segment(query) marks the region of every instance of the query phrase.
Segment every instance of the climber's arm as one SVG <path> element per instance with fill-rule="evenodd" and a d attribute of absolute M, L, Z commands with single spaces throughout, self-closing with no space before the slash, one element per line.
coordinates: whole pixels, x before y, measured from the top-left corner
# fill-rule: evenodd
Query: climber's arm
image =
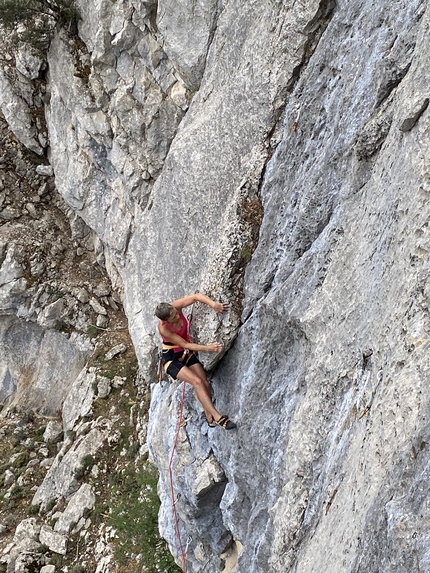
<path fill-rule="evenodd" d="M 160 333 L 164 339 L 178 347 L 194 351 L 215 352 L 219 352 L 223 349 L 223 345 L 219 343 L 215 342 L 208 345 L 204 345 L 188 342 L 180 336 L 172 331 L 168 326 L 160 321 L 158 328 Z"/>
<path fill-rule="evenodd" d="M 230 308 L 228 303 L 215 302 L 207 296 L 201 293 L 196 293 L 176 300 L 172 302 L 172 306 L 178 310 L 189 306 L 196 302 L 200 302 L 205 304 L 211 307 L 217 313 L 221 313 L 225 312 Z"/>

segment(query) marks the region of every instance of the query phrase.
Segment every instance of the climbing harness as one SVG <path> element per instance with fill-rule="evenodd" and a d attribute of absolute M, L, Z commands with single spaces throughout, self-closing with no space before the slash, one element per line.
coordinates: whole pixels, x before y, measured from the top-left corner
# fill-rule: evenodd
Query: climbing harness
<path fill-rule="evenodd" d="M 175 528 L 182 559 L 182 572 L 187 573 L 187 548 L 184 549 L 182 542 L 179 524 L 179 519 L 176 507 L 176 502 L 173 481 L 173 459 L 176 451 L 181 427 L 184 425 L 183 413 L 185 398 L 186 383 L 182 381 L 182 392 L 179 416 L 174 442 L 169 462 L 169 474 L 171 494 L 171 499 L 175 523 Z"/>
<path fill-rule="evenodd" d="M 172 362 L 169 355 L 175 348 L 175 344 L 167 341 L 163 337 L 161 348 L 158 352 L 157 381 L 160 382 L 164 379 L 164 372 L 168 372 L 168 368 Z M 187 349 L 183 349 L 182 353 L 180 357 L 175 354 L 172 358 L 178 360 L 185 365 L 188 365 L 188 362 L 195 353 Z M 192 317 L 192 310 L 189 319 L 184 315 L 186 323 L 186 340 L 190 340 L 190 328 Z"/>

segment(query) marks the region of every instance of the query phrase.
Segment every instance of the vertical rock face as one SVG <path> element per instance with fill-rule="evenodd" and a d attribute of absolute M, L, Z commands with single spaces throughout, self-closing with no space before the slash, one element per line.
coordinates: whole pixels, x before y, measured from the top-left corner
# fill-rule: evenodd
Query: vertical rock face
<path fill-rule="evenodd" d="M 300 108 L 299 129 L 291 132 L 295 116 L 294 108 L 287 106 L 284 136 L 267 168 L 262 193 L 265 214 L 257 249 L 247 271 L 245 321 L 234 347 L 217 372 L 216 392 L 241 421 L 237 439 L 213 443 L 215 454 L 229 480 L 221 504 L 228 529 L 245 545 L 239 571 L 357 571 L 366 570 L 403 571 L 429 568 L 429 555 L 423 544 L 428 537 L 429 513 L 421 495 L 422 481 L 428 474 L 428 430 L 424 380 L 427 374 L 428 316 L 427 191 L 428 116 L 423 114 L 411 132 L 403 133 L 400 128 L 425 102 L 429 68 L 423 55 L 428 49 L 428 16 L 419 3 L 397 12 L 379 3 L 340 4 L 309 62 L 302 71 L 293 95 Z"/>
<path fill-rule="evenodd" d="M 80 349 L 62 335 L 54 330 L 45 331 L 39 325 L 33 325 L 10 316 L 2 316 L 0 322 L 0 400 L 3 405 L 10 407 L 15 404 L 25 404 L 27 408 L 37 410 L 44 415 L 53 416 L 61 409 L 63 401 L 67 395 L 73 382 L 84 366 L 90 354 L 89 350 Z"/>
<path fill-rule="evenodd" d="M 243 547 L 237 571 L 349 571 L 371 570 L 400 571 L 429 568 L 428 541 L 429 515 L 422 493 L 423 479 L 428 479 L 428 434 L 425 380 L 427 375 L 428 317 L 427 287 L 428 275 L 428 167 L 424 159 L 428 152 L 428 117 L 425 110 L 410 132 L 400 129 L 425 106 L 429 67 L 424 55 L 428 49 L 428 17 L 421 2 L 404 9 L 373 2 L 338 3 L 322 37 L 298 73 L 286 111 L 282 141 L 267 166 L 261 191 L 264 213 L 258 246 L 246 271 L 244 323 L 235 343 L 213 376 L 218 408 L 231 414 L 240 425 L 236 435 L 209 430 L 209 443 L 228 480 L 220 504 L 224 526 Z M 197 557 L 192 570 L 205 570 Z"/>
<path fill-rule="evenodd" d="M 176 453 L 172 455 L 182 403 L 182 386 L 165 383 L 154 387 L 148 436 L 149 450 L 160 471 L 161 529 L 179 563 L 185 551 L 190 572 L 222 571 L 225 563 L 242 573 L 294 571 L 298 573 L 379 571 L 398 573 L 430 569 L 429 539 L 430 519 L 425 486 L 429 478 L 428 380 L 429 233 L 429 16 L 426 2 L 373 0 L 288 2 L 264 1 L 189 2 L 81 1 L 80 39 L 58 33 L 49 56 L 47 120 L 56 185 L 68 204 L 98 237 L 98 256 L 122 294 L 143 377 L 153 381 L 156 342 L 154 304 L 199 290 L 233 304 L 229 315 L 219 319 L 200 308 L 194 309 L 194 327 L 199 341 L 223 340 L 227 352 L 212 372 L 217 408 L 239 424 L 236 432 L 208 428 L 190 387 L 183 397 L 185 425 L 179 429 Z M 175 527 L 169 473 L 171 466 L 179 532 Z M 8 283 L 21 280 L 21 273 L 8 263 Z"/>

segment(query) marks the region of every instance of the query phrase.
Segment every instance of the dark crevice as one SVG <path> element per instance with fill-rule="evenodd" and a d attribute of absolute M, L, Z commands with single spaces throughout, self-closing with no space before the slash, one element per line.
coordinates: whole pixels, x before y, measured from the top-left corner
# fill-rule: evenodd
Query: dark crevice
<path fill-rule="evenodd" d="M 401 82 L 405 77 L 409 70 L 411 65 L 410 61 L 403 69 L 394 71 L 391 77 L 385 85 L 380 87 L 377 97 L 376 107 L 378 107 L 389 97 L 392 92 Z"/>
<path fill-rule="evenodd" d="M 127 231 L 124 243 L 125 242 L 122 255 L 122 256 L 125 261 L 129 246 L 132 237 L 134 233 L 134 217 L 130 226 Z"/>
<path fill-rule="evenodd" d="M 153 34 L 157 34 L 158 30 L 157 23 L 156 24 L 157 19 L 158 9 L 158 0 L 154 0 L 148 11 L 148 18 L 149 28 Z"/>
<path fill-rule="evenodd" d="M 286 87 L 287 93 L 292 93 L 294 88 L 315 51 L 322 36 L 332 18 L 337 5 L 335 0 L 325 0 L 320 3 L 319 8 L 314 18 L 309 22 L 305 28 L 305 33 L 308 33 L 308 38 L 304 46 L 302 60 L 294 69 L 291 78 Z"/>
<path fill-rule="evenodd" d="M 303 48 L 303 53 L 301 62 L 294 68 L 290 78 L 283 90 L 281 96 L 284 101 L 288 103 L 288 95 L 293 92 L 303 72 L 306 68 L 312 56 L 315 51 L 324 32 L 332 19 L 335 9 L 337 5 L 336 0 L 323 0 L 320 4 L 319 8 L 313 19 L 305 27 L 304 32 L 308 36 Z M 259 193 L 263 183 L 267 165 L 274 153 L 279 142 L 276 141 L 276 133 L 283 124 L 286 111 L 286 104 L 274 111 L 273 123 L 272 128 L 266 133 L 266 139 L 269 143 L 269 153 L 264 167 L 261 174 L 259 189 Z"/>

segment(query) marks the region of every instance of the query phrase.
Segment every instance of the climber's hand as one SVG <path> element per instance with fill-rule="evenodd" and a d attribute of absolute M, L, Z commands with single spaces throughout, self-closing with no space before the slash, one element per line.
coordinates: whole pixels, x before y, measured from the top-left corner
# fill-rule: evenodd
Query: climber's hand
<path fill-rule="evenodd" d="M 228 303 L 224 303 L 218 302 L 213 306 L 214 311 L 218 314 L 220 314 L 226 312 L 230 309 L 230 305 Z"/>
<path fill-rule="evenodd" d="M 223 344 L 217 343 L 218 342 L 214 342 L 206 346 L 206 350 L 209 352 L 213 352 L 217 353 L 222 351 L 224 347 Z"/>

